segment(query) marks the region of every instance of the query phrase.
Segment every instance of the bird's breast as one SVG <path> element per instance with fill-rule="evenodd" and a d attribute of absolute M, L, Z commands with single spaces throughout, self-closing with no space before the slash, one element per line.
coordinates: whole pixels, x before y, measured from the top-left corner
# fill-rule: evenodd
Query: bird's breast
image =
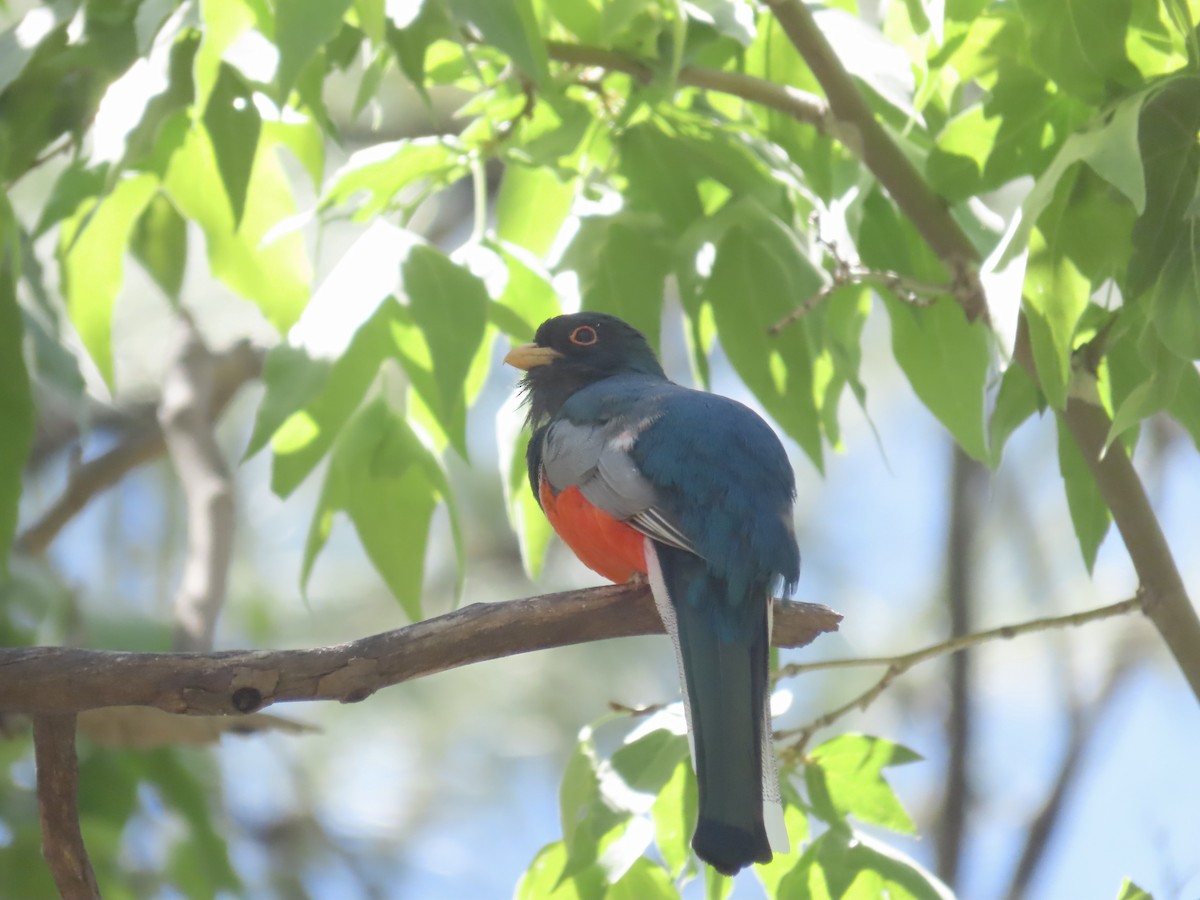
<path fill-rule="evenodd" d="M 555 531 L 586 566 L 612 582 L 625 583 L 636 573 L 646 574 L 647 570 L 644 551 L 644 536 L 630 525 L 617 519 L 591 504 L 575 485 L 556 493 L 543 474 L 539 481 L 539 496 L 543 510 Z"/>

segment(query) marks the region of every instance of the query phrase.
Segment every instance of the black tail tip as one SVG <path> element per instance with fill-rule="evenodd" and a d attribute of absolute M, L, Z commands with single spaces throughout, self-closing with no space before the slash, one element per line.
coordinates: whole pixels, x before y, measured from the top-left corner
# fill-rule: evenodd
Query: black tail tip
<path fill-rule="evenodd" d="M 692 842 L 693 849 L 700 858 L 722 874 L 728 876 L 736 875 L 741 869 L 753 863 L 769 863 L 772 858 L 772 852 L 764 830 L 761 825 L 756 831 L 718 821 L 701 819 L 697 826 Z"/>

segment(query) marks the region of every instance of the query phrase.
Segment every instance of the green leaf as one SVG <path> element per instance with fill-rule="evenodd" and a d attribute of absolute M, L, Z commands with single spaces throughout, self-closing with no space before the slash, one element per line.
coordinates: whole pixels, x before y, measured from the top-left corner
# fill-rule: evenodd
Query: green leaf
<path fill-rule="evenodd" d="M 1189 362 L 1173 354 L 1161 341 L 1151 325 L 1143 328 L 1139 341 L 1139 352 L 1147 367 L 1148 377 L 1129 392 L 1115 410 L 1110 428 L 1104 444 L 1104 452 L 1108 451 L 1113 442 L 1128 430 L 1138 425 L 1142 420 L 1167 408 L 1175 399 L 1186 371 L 1196 372 Z"/>
<path fill-rule="evenodd" d="M 581 730 L 579 741 L 566 766 L 560 789 L 560 810 L 564 843 L 568 849 L 568 863 L 563 872 L 564 877 L 581 873 L 600 858 L 601 853 L 631 815 L 628 811 L 616 811 L 606 801 L 601 786 L 601 762 L 598 758 L 592 736 L 592 731 L 590 727 Z"/>
<path fill-rule="evenodd" d="M 606 900 L 678 900 L 680 895 L 667 872 L 663 868 L 644 858 L 637 858 L 620 879 L 613 883 L 605 895 Z"/>
<path fill-rule="evenodd" d="M 402 289 L 407 300 L 406 308 L 413 327 L 394 328 L 399 358 L 414 387 L 435 417 L 442 431 L 465 460 L 468 455 L 466 440 L 466 412 L 468 401 L 468 376 L 474 356 L 485 336 L 489 300 L 485 286 L 479 278 L 431 246 L 419 244 L 412 247 L 400 268 Z"/>
<path fill-rule="evenodd" d="M 649 732 L 623 746 L 613 753 L 611 760 L 612 766 L 631 788 L 637 791 L 657 795 L 671 778 L 679 762 L 689 758 L 688 742 L 685 735 L 677 734 L 665 728 L 660 728 Z"/>
<path fill-rule="evenodd" d="M 1184 370 L 1177 393 L 1167 408 L 1168 413 L 1188 432 L 1198 450 L 1200 450 L 1200 374 L 1194 365 L 1186 365 Z"/>
<path fill-rule="evenodd" d="M 1132 232 L 1133 254 L 1129 260 L 1126 292 L 1132 300 L 1147 294 L 1146 303 L 1164 341 L 1179 354 L 1190 357 L 1200 340 L 1193 312 L 1196 308 L 1200 281 L 1190 267 L 1197 261 L 1196 226 L 1199 213 L 1195 200 L 1200 178 L 1200 144 L 1196 141 L 1200 123 L 1200 76 L 1190 75 L 1168 79 L 1145 104 L 1140 121 L 1139 139 L 1147 178 L 1147 203 Z"/>
<path fill-rule="evenodd" d="M 804 811 L 794 803 L 785 801 L 783 812 L 785 825 L 792 849 L 787 853 L 776 853 L 770 863 L 755 865 L 754 870 L 768 897 L 782 896 L 780 886 L 784 878 L 797 866 L 802 855 L 801 849 L 807 840 L 809 832 L 808 817 Z"/>
<path fill-rule="evenodd" d="M 233 212 L 224 189 L 212 145 L 204 129 L 191 129 L 171 158 L 164 185 L 179 211 L 199 224 L 204 232 L 208 259 L 213 274 L 256 304 L 273 326 L 282 333 L 296 321 L 309 298 L 310 267 L 302 234 L 295 231 L 281 234 L 264 243 L 268 231 L 297 213 L 290 184 L 274 153 L 275 148 L 260 139 L 240 225 L 235 226 Z"/>
<path fill-rule="evenodd" d="M 670 245 L 658 221 L 644 216 L 620 213 L 610 217 L 586 217 L 581 220 L 579 230 L 564 254 L 560 267 L 574 270 L 578 275 L 583 308 L 617 315 L 643 332 L 653 347 L 658 348 L 664 283 L 670 267 Z"/>
<path fill-rule="evenodd" d="M 1089 573 L 1093 570 L 1098 549 L 1108 531 L 1111 521 L 1111 515 L 1087 464 L 1073 437 L 1060 417 L 1057 421 L 1058 435 L 1058 454 L 1060 470 L 1063 480 L 1070 514 L 1086 567 Z M 1118 446 L 1109 448 L 1109 452 L 1124 452 L 1123 448 Z"/>
<path fill-rule="evenodd" d="M 820 837 L 808 848 L 795 868 L 781 881 L 777 900 L 808 898 L 812 900 L 837 900 L 841 898 L 889 898 L 893 900 L 952 900 L 952 893 L 937 878 L 907 856 L 865 835 L 839 830 L 831 830 Z"/>
<path fill-rule="evenodd" d="M 705 900 L 727 900 L 733 889 L 733 879 L 718 872 L 710 866 L 704 866 L 705 890 Z"/>
<path fill-rule="evenodd" d="M 957 201 L 997 188 L 1020 176 L 1044 172 L 1067 137 L 1085 122 L 1091 111 L 1088 107 L 1059 92 L 1041 76 L 1014 64 L 1002 69 L 994 87 L 984 102 L 970 107 L 949 121 L 939 134 L 926 166 L 931 185 L 948 200 Z M 1136 134 L 1134 130 L 1132 147 L 1136 152 Z"/>
<path fill-rule="evenodd" d="M 229 65 L 222 65 L 203 115 L 203 122 L 211 141 L 222 183 L 233 214 L 233 226 L 236 232 L 245 209 L 246 196 L 256 155 L 261 127 L 261 118 L 254 104 L 252 90 L 242 77 Z M 296 0 L 290 0 L 282 6 L 287 7 Z"/>
<path fill-rule="evenodd" d="M 335 440 L 327 476 L 306 542 L 301 577 L 302 589 L 307 583 L 313 563 L 328 538 L 334 512 L 344 511 L 353 523 L 369 559 L 413 622 L 422 618 L 421 595 L 425 554 L 430 522 L 440 494 L 431 476 L 440 466 L 398 413 L 380 396 L 355 415 Z"/>
<path fill-rule="evenodd" d="M 169 299 L 178 305 L 187 263 L 187 224 L 166 195 L 160 192 L 153 196 L 137 220 L 130 242 L 130 249 L 134 256 Z"/>
<path fill-rule="evenodd" d="M 1154 325 L 1163 344 L 1178 356 L 1187 359 L 1200 359 L 1200 212 L 1185 218 L 1181 224 L 1172 249 L 1147 296 Z"/>
<path fill-rule="evenodd" d="M 1090 281 L 1061 250 L 1060 235 L 1073 224 L 1068 211 L 1074 178 L 1066 178 L 1061 183 L 1054 202 L 1044 212 L 1031 236 L 1023 289 L 1023 307 L 1029 327 L 1031 343 L 1041 387 L 1051 405 L 1059 409 L 1065 408 L 1071 376 L 1071 361 L 1076 324 L 1087 306 L 1092 286 Z"/>
<path fill-rule="evenodd" d="M 25 366 L 22 345 L 23 327 L 16 297 L 18 238 L 15 218 L 6 198 L 0 197 L 0 420 L 5 424 L 0 430 L 0 582 L 7 579 L 9 550 L 16 531 L 24 468 L 32 441 L 34 421 L 34 409 L 29 378 Z"/>
<path fill-rule="evenodd" d="M 1004 447 L 1011 434 L 1032 414 L 1039 411 L 1039 399 L 1037 386 L 1021 365 L 1011 364 L 1003 375 L 989 422 L 989 465 L 994 469 L 998 468 L 1001 462 Z"/>
<path fill-rule="evenodd" d="M 678 879 L 692 860 L 691 841 L 698 813 L 698 794 L 690 759 L 686 758 L 677 763 L 670 777 L 660 790 L 651 810 L 652 817 L 655 828 L 656 844 L 672 877 Z"/>
<path fill-rule="evenodd" d="M 826 742 L 812 751 L 805 769 L 805 780 L 815 812 L 832 825 L 837 825 L 851 814 L 864 823 L 878 825 L 904 834 L 916 834 L 915 826 L 883 775 L 883 770 L 890 766 L 907 764 L 919 760 L 920 756 L 906 747 L 878 738 L 862 735 L 846 734 Z"/>
<path fill-rule="evenodd" d="M 511 337 L 523 343 L 530 340 L 542 322 L 563 312 L 558 297 L 548 274 L 540 267 L 538 260 L 521 247 L 500 242 L 488 242 L 482 245 L 497 254 L 506 268 L 507 276 L 503 290 L 494 300 L 492 311 L 493 323 Z M 512 312 L 512 316 L 497 313 L 496 306 Z"/>
<path fill-rule="evenodd" d="M 949 431 L 968 454 L 981 461 L 989 459 L 984 431 L 984 393 L 989 370 L 991 349 L 987 329 L 968 323 L 961 308 L 950 297 L 941 297 L 931 306 L 919 309 L 885 294 L 885 301 L 891 320 L 893 353 L 918 397 Z"/>
<path fill-rule="evenodd" d="M 1065 90 L 1092 104 L 1100 104 L 1124 88 L 1136 85 L 1141 77 L 1126 55 L 1127 30 L 1131 13 L 1131 0 L 1059 0 L 1050 4 L 1037 0 L 1019 0 L 1018 4 L 1025 21 L 1031 54 L 1035 62 Z"/>
<path fill-rule="evenodd" d="M 496 234 L 501 240 L 525 248 L 539 257 L 544 257 L 552 245 L 573 205 L 578 186 L 577 179 L 562 179 L 550 169 L 509 164 L 506 168 L 496 202 Z"/>
<path fill-rule="evenodd" d="M 58 254 L 68 314 L 91 358 L 110 387 L 114 382 L 111 334 L 113 305 L 123 282 L 123 257 L 135 224 L 157 188 L 157 177 L 147 174 L 119 178 L 108 195 L 93 204 L 87 202 L 61 227 Z"/>
<path fill-rule="evenodd" d="M 36 239 L 50 230 L 53 226 L 77 213 L 87 200 L 100 198 L 105 192 L 109 177 L 109 167 L 105 165 L 97 167 L 86 167 L 81 161 L 74 161 L 64 168 L 56 180 L 48 198 L 44 203 L 32 236 Z"/>
<path fill-rule="evenodd" d="M 1153 896 L 1128 878 L 1123 881 L 1118 894 L 1117 900 L 1153 900 Z"/>
<path fill-rule="evenodd" d="M 279 50 L 279 62 L 276 74 L 277 97 L 281 102 L 286 100 L 301 73 L 320 48 L 333 39 L 340 31 L 344 15 L 352 0 L 287 0 L 277 5 L 275 43 Z"/>
<path fill-rule="evenodd" d="M 546 6 L 555 19 L 577 38 L 581 43 L 592 44 L 603 42 L 604 8 L 608 4 L 602 0 L 546 0 Z"/>
<path fill-rule="evenodd" d="M 523 873 L 514 891 L 514 900 L 584 900 L 585 895 L 580 892 L 574 880 L 564 880 L 562 875 L 567 863 L 567 850 L 563 841 L 558 841 L 544 847 L 535 857 L 528 870 Z"/>
<path fill-rule="evenodd" d="M 226 50 L 243 34 L 255 24 L 255 13 L 250 3 L 243 0 L 207 0 L 198 5 L 202 24 L 200 45 L 195 55 L 194 69 L 195 89 L 195 103 L 198 108 L 207 108 L 210 96 L 216 86 Z"/>
<path fill-rule="evenodd" d="M 775 337 L 768 333 L 769 328 L 821 287 L 821 277 L 798 245 L 793 232 L 755 203 L 737 203 L 727 211 L 727 226 L 717 242 L 712 271 L 703 288 L 704 300 L 711 305 L 722 347 L 738 373 L 765 408 L 821 469 L 823 462 L 820 413 L 813 371 L 814 350 L 809 324 L 804 318 Z"/>
<path fill-rule="evenodd" d="M 322 210 L 356 201 L 355 221 L 367 221 L 397 206 L 412 206 L 424 196 L 430 187 L 442 187 L 453 183 L 466 175 L 469 169 L 465 151 L 455 138 L 426 137 L 402 140 L 376 145 L 352 154 L 348 161 L 333 175 L 319 205 Z"/>
<path fill-rule="evenodd" d="M 1139 144 L 1139 121 L 1150 91 L 1144 90 L 1125 97 L 1113 108 L 1095 119 L 1090 127 L 1068 137 L 1049 166 L 1042 171 L 1022 205 L 1020 222 L 1008 240 L 1000 262 L 1002 266 L 1025 250 L 1030 232 L 1054 197 L 1064 176 L 1076 163 L 1085 163 L 1101 178 L 1110 184 L 1126 197 L 1139 214 L 1147 207 L 1149 186 L 1142 167 L 1145 162 L 1147 174 L 1152 172 L 1143 141 Z"/>
<path fill-rule="evenodd" d="M 498 3 L 493 0 L 449 0 L 450 9 L 463 25 L 473 26 L 482 36 L 485 42 L 498 48 L 510 57 L 517 68 L 534 81 L 540 89 L 546 90 L 551 86 L 547 51 L 539 29 L 531 0 L 514 0 Z"/>
<path fill-rule="evenodd" d="M 270 437 L 273 450 L 272 489 L 279 497 L 287 497 L 327 453 L 373 382 L 384 359 L 396 351 L 391 328 L 397 314 L 394 301 L 388 300 L 355 332 L 345 351 L 328 360 L 312 357 L 306 350 L 280 349 L 269 354 L 264 374 L 267 389 L 246 455 L 251 456 Z"/>
<path fill-rule="evenodd" d="M 415 17 L 398 22 L 390 21 L 387 27 L 387 41 L 395 54 L 401 70 L 419 91 L 425 92 L 427 54 L 431 45 L 440 39 L 453 40 L 455 31 L 441 0 L 423 0 Z M 385 6 L 391 16 L 390 7 Z"/>
<path fill-rule="evenodd" d="M 626 207 L 659 216 L 673 234 L 680 234 L 704 213 L 697 188 L 698 174 L 681 159 L 681 140 L 669 136 L 653 123 L 643 122 L 629 128 L 615 141 L 619 153 L 618 170 L 628 183 L 623 195 Z"/>

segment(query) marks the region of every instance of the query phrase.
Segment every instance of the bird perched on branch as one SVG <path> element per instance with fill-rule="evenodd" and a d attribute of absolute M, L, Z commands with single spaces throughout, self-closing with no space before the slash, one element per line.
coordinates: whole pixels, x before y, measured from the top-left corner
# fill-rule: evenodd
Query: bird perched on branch
<path fill-rule="evenodd" d="M 531 486 L 552 526 L 585 565 L 616 583 L 645 575 L 676 651 L 699 791 L 699 817 L 692 845 L 698 856 L 726 875 L 787 849 L 771 735 L 768 664 L 771 597 L 781 581 L 791 591 L 799 576 L 799 556 L 792 523 L 795 477 L 778 437 L 754 411 L 732 400 L 669 382 L 644 335 L 620 319 L 595 312 L 550 318 L 539 327 L 532 343 L 513 348 L 504 361 L 523 370 L 533 435 L 526 453 Z"/>

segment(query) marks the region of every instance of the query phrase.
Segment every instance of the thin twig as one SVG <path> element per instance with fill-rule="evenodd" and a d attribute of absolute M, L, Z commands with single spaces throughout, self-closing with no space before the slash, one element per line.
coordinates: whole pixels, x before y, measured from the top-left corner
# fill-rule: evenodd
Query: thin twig
<path fill-rule="evenodd" d="M 625 636 L 662 633 L 664 629 L 647 586 L 630 584 L 599 587 L 500 603 L 477 604 L 406 627 L 339 645 L 312 649 L 202 653 L 133 653 L 50 647 L 0 648 L 0 712 L 71 713 L 104 706 L 150 706 L 174 713 L 210 715 L 242 715 L 278 702 L 324 700 L 357 703 L 383 687 L 467 665 L 530 651 Z M 824 606 L 776 600 L 772 636 L 776 646 L 803 646 L 822 633 L 836 630 L 840 616 Z"/>
<path fill-rule="evenodd" d="M 117 445 L 100 456 L 81 464 L 72 471 L 64 491 L 39 518 L 20 534 L 15 543 L 15 550 L 28 555 L 42 555 L 64 527 L 98 495 L 113 486 L 134 469 L 161 456 L 167 450 L 161 429 L 151 422 L 145 428 L 132 432 Z M 260 376 L 264 352 L 246 343 L 240 343 L 216 356 L 215 388 L 211 407 L 213 416 L 218 418 L 240 386 Z"/>
<path fill-rule="evenodd" d="M 229 569 L 232 561 L 235 512 L 232 476 L 216 441 L 212 411 L 215 391 L 215 361 L 187 314 L 179 316 L 176 354 L 165 378 L 158 416 L 167 451 L 183 489 L 187 511 L 188 546 L 174 606 L 175 650 L 207 650 L 212 648 L 216 623 L 226 598 Z"/>
<path fill-rule="evenodd" d="M 809 672 L 852 667 L 887 666 L 886 671 L 873 685 L 850 700 L 803 726 L 778 732 L 776 740 L 796 738 L 788 752 L 798 755 L 814 733 L 857 709 L 866 709 L 898 677 L 922 662 L 994 640 L 1009 639 L 1026 634 L 1060 628 L 1073 627 L 1102 619 L 1126 614 L 1143 608 L 1144 599 L 1141 593 L 1135 597 L 1106 606 L 1060 616 L 1042 618 L 956 637 L 901 655 L 882 657 L 866 657 L 787 665 L 778 670 L 777 679 Z"/>
<path fill-rule="evenodd" d="M 33 721 L 37 790 L 43 843 L 43 854 L 61 897 L 70 900 L 87 900 L 100 897 L 98 885 L 87 854 L 80 829 L 77 803 L 78 767 L 75 746 L 75 714 L 36 715 Z"/>

